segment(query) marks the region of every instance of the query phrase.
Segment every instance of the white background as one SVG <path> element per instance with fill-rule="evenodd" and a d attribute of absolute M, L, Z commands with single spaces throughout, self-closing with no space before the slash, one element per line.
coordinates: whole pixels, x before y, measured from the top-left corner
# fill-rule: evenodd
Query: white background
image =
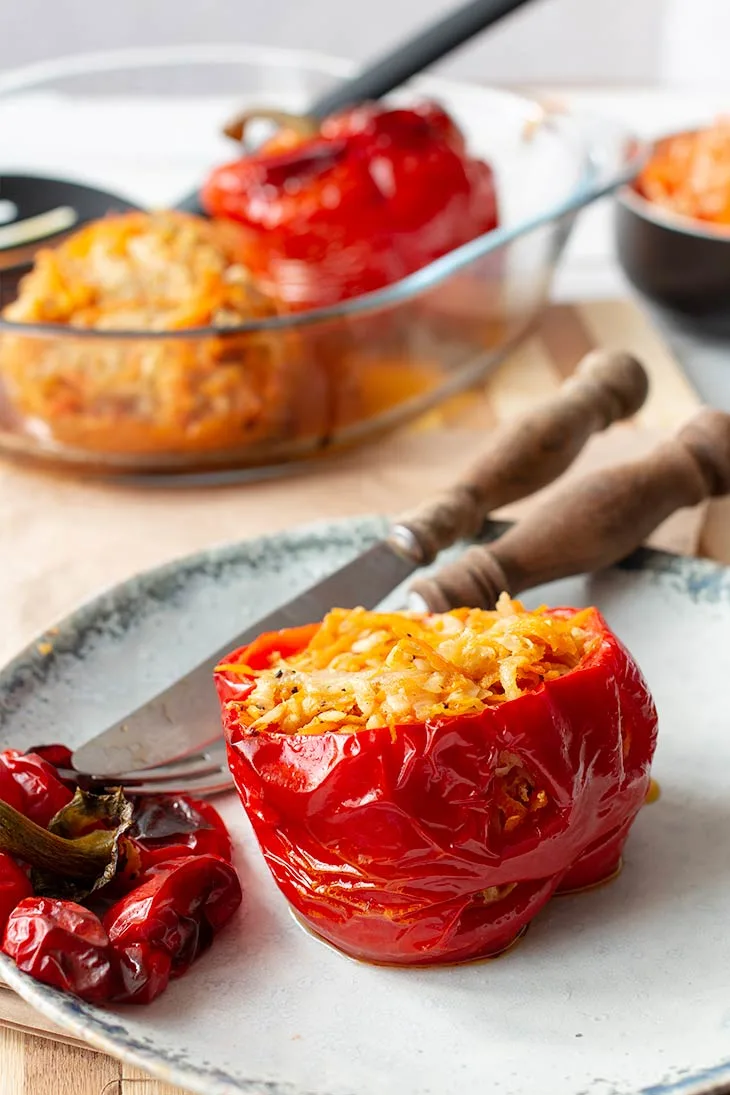
<path fill-rule="evenodd" d="M 469 46 L 441 67 L 462 77 L 500 83 L 620 84 L 730 87 L 730 0 L 535 0 L 478 42 Z M 360 59 L 367 58 L 448 9 L 451 0 L 92 0 L 0 0 L 0 10 L 5 15 L 0 43 L 0 69 L 59 54 L 99 48 L 212 41 L 233 41 L 311 48 Z"/>

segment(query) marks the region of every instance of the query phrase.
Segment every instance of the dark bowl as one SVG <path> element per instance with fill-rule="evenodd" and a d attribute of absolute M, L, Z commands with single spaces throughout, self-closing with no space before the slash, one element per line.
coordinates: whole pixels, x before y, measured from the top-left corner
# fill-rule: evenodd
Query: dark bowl
<path fill-rule="evenodd" d="M 615 204 L 615 232 L 618 257 L 621 267 L 632 284 L 652 301 L 681 317 L 730 325 L 730 231 L 723 231 L 698 221 L 676 215 L 641 196 L 631 184 L 618 191 Z"/>

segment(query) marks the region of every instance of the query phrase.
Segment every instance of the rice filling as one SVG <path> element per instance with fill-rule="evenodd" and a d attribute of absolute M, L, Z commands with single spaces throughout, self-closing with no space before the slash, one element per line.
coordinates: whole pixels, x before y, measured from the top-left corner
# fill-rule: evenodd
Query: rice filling
<path fill-rule="evenodd" d="M 307 734 L 357 731 L 408 724 L 445 716 L 478 713 L 488 706 L 510 701 L 575 668 L 595 641 L 583 627 L 590 610 L 565 617 L 542 610 L 529 611 L 503 594 L 495 611 L 463 608 L 440 614 L 370 612 L 362 608 L 333 610 L 327 615 L 305 649 L 286 658 L 276 653 L 265 669 L 255 669 L 243 664 L 218 667 L 250 677 L 254 685 L 244 699 L 232 701 L 249 731 Z"/>

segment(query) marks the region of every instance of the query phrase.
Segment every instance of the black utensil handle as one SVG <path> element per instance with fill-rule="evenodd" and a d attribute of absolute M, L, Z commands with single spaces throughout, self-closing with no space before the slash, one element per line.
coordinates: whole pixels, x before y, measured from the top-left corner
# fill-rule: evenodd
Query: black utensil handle
<path fill-rule="evenodd" d="M 190 192 L 183 198 L 177 201 L 174 207 L 176 210 L 199 216 L 208 216 L 200 203 L 199 189 L 197 188 Z"/>
<path fill-rule="evenodd" d="M 415 37 L 395 48 L 378 61 L 368 65 L 364 71 L 357 76 L 341 83 L 315 101 L 307 112 L 309 116 L 318 119 L 358 102 L 377 100 L 452 51 L 489 26 L 515 11 L 530 0 L 471 0 L 438 22 L 427 27 Z"/>

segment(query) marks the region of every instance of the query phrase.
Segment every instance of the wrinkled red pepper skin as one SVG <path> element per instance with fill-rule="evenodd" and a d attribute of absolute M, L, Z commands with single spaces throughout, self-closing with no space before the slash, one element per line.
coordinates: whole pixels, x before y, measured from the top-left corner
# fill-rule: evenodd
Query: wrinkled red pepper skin
<path fill-rule="evenodd" d="M 71 770 L 73 769 L 72 752 L 68 747 L 60 743 L 53 743 L 34 746 L 26 750 L 26 754 L 34 754 L 39 756 L 56 769 L 62 768 Z"/>
<path fill-rule="evenodd" d="M 64 990 L 92 1003 L 149 1003 L 164 991 L 170 979 L 172 962 L 169 954 L 147 943 L 113 946 L 100 919 L 93 911 L 68 900 L 31 897 L 18 904 L 8 919 L 2 950 L 17 963 L 18 968 L 44 983 Z"/>
<path fill-rule="evenodd" d="M 158 997 L 167 987 L 171 974 L 172 959 L 166 952 L 145 943 L 141 943 L 122 948 L 110 947 L 113 987 L 110 1002 L 121 1003 L 148 1004 Z"/>
<path fill-rule="evenodd" d="M 72 993 L 89 1002 L 101 1003 L 110 999 L 113 983 L 112 963 L 108 938 L 98 917 L 88 909 L 69 901 L 36 897 L 31 897 L 22 901 L 10 915 L 4 936 L 3 951 L 16 961 L 18 968 L 44 983 Z"/>
<path fill-rule="evenodd" d="M 498 953 L 512 942 L 555 892 L 585 887 L 608 877 L 617 869 L 627 833 L 647 794 L 657 729 L 655 706 L 637 665 L 595 609 L 586 628 L 601 641 L 574 670 L 515 700 L 474 715 L 435 719 L 430 722 L 347 734 L 287 735 L 245 733 L 228 701 L 242 698 L 248 686 L 246 680 L 226 670 L 216 673 L 231 771 L 275 882 L 304 922 L 322 937 L 352 956 L 375 962 L 418 965 L 468 960 Z M 501 751 L 517 755 L 549 800 L 508 833 L 499 825 L 491 788 Z M 255 645 L 257 664 L 265 664 L 266 651 L 291 648 L 290 633 L 262 636 Z M 485 901 L 484 890 L 514 882 L 516 887 L 496 901 Z M 308 641 L 306 629 L 299 629 L 300 650 Z M 225 661 L 249 660 L 238 650 Z M 575 609 L 555 609 L 555 614 L 570 615 Z"/>
<path fill-rule="evenodd" d="M 14 750 L 0 751 L 0 798 L 39 825 L 46 827 L 54 815 L 72 799 L 74 793 L 58 779 L 55 768 L 43 758 L 33 753 L 24 754 Z"/>
<path fill-rule="evenodd" d="M 235 220 L 246 226 L 249 242 L 243 260 L 266 288 L 295 309 L 326 306 L 391 284 L 459 246 L 496 227 L 498 218 L 494 178 L 489 165 L 467 154 L 460 130 L 439 105 L 427 102 L 410 109 L 395 109 L 369 103 L 323 120 L 318 134 L 306 140 L 284 132 L 256 153 L 215 169 L 202 189 L 202 203 L 209 214 Z"/>
<path fill-rule="evenodd" d="M 226 924 L 241 903 L 242 895 L 239 879 L 233 867 L 220 857 L 205 854 L 170 860 L 153 867 L 141 879 L 139 885 L 109 909 L 102 921 L 113 946 L 118 949 L 143 944 L 162 951 L 170 957 L 170 977 L 180 977 L 199 954 L 209 947 L 215 934 Z"/>
<path fill-rule="evenodd" d="M 11 856 L 0 852 L 0 939 L 1 941 L 10 914 L 21 901 L 32 895 L 32 887 L 27 873 Z"/>
<path fill-rule="evenodd" d="M 72 751 L 65 745 L 58 743 L 47 745 L 34 746 L 27 750 L 25 755 L 34 754 L 40 757 L 54 768 L 57 779 L 74 793 L 77 785 L 76 780 L 62 777 L 57 769 L 73 770 Z"/>

